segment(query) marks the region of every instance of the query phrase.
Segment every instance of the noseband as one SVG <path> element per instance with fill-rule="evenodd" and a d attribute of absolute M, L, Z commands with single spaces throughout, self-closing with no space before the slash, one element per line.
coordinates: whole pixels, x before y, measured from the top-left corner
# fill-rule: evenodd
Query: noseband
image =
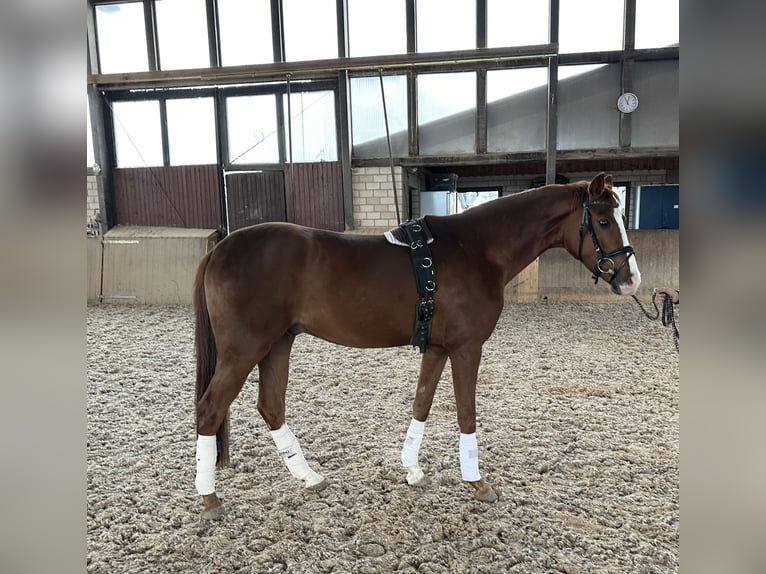
<path fill-rule="evenodd" d="M 598 259 L 592 271 L 594 280 L 594 284 L 597 284 L 602 273 L 608 276 L 607 281 L 611 284 L 613 280 L 622 268 L 627 264 L 630 257 L 634 252 L 632 246 L 628 245 L 607 253 L 604 253 L 601 247 L 592 224 L 592 219 L 589 209 L 590 205 L 612 205 L 608 202 L 590 202 L 587 194 L 583 203 L 583 211 L 580 229 L 580 238 L 578 252 L 578 257 L 582 262 L 582 250 L 585 228 L 590 233 Z M 613 258 L 620 254 L 627 254 L 622 263 L 616 269 Z"/>

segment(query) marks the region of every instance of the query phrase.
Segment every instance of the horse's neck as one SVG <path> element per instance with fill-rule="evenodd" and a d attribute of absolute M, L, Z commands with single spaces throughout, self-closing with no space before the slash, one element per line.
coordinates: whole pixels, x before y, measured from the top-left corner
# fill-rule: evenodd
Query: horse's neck
<path fill-rule="evenodd" d="M 577 189 L 571 186 L 550 186 L 524 192 L 499 201 L 493 210 L 488 208 L 481 213 L 476 214 L 481 220 L 480 227 L 486 259 L 499 268 L 503 276 L 503 285 L 507 283 L 540 255 L 550 248 L 563 246 L 563 224 L 572 213 L 580 196 Z"/>

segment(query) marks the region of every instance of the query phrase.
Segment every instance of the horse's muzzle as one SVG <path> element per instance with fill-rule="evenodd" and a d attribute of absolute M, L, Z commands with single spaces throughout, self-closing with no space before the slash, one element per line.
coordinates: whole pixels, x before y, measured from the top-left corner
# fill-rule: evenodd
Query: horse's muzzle
<path fill-rule="evenodd" d="M 640 276 L 636 277 L 631 275 L 631 280 L 627 283 L 622 283 L 616 277 L 611 283 L 611 288 L 614 293 L 618 295 L 631 296 L 637 292 L 641 282 Z"/>

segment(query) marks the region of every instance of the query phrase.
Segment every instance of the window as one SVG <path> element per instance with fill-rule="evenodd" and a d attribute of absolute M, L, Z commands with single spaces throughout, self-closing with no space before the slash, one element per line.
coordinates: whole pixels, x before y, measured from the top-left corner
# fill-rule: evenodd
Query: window
<path fill-rule="evenodd" d="M 472 49 L 476 48 L 476 3 L 472 0 L 418 0 L 416 4 L 417 8 L 417 52 L 427 52 Z"/>
<path fill-rule="evenodd" d="M 476 189 L 474 190 L 459 190 L 456 194 L 456 200 L 455 213 L 461 213 L 469 209 L 496 199 L 499 197 L 499 189 L 493 189 L 489 190 L 483 189 Z"/>
<path fill-rule="evenodd" d="M 489 152 L 508 151 L 529 151 L 545 149 L 547 116 L 547 68 L 524 68 L 520 69 L 493 70 L 487 71 L 487 147 Z"/>
<path fill-rule="evenodd" d="M 294 61 L 338 58 L 337 22 L 336 17 L 336 5 L 335 0 L 284 0 L 284 18 L 285 56 L 287 61 Z"/>
<path fill-rule="evenodd" d="M 616 108 L 616 101 L 620 85 L 620 64 L 615 64 L 592 66 L 561 66 L 560 71 L 560 80 L 558 86 L 558 120 L 557 129 L 558 149 L 610 148 L 619 146 L 619 114 Z"/>
<path fill-rule="evenodd" d="M 156 11 L 158 34 L 160 69 L 165 70 L 191 68 L 204 68 L 210 66 L 205 0 L 156 0 Z"/>
<path fill-rule="evenodd" d="M 639 49 L 664 47 L 679 43 L 679 0 L 636 0 L 636 15 L 635 48 Z"/>
<path fill-rule="evenodd" d="M 558 71 L 558 81 L 560 82 L 568 78 L 584 74 L 605 66 L 605 64 L 584 64 L 580 65 L 559 66 Z"/>
<path fill-rule="evenodd" d="M 100 72 L 104 74 L 149 71 L 143 3 L 127 3 L 125 4 L 99 5 L 95 9 L 97 37 L 100 65 Z"/>
<path fill-rule="evenodd" d="M 621 50 L 623 45 L 623 22 L 624 2 L 620 0 L 560 0 L 559 37 L 559 52 L 564 53 L 617 50 Z"/>
<path fill-rule="evenodd" d="M 424 154 L 457 153 L 471 153 L 475 148 L 476 88 L 476 74 L 472 72 L 458 72 L 460 73 L 422 74 L 417 77 L 418 107 L 418 121 L 420 152 Z"/>
<path fill-rule="evenodd" d="M 679 146 L 679 60 L 659 60 L 657 61 L 639 61 L 634 64 L 633 75 L 633 91 L 639 96 L 639 106 L 633 114 L 631 145 L 635 147 Z"/>
<path fill-rule="evenodd" d="M 406 53 L 407 49 L 405 0 L 372 1 L 368 0 L 348 0 L 349 56 L 356 57 Z"/>
<path fill-rule="evenodd" d="M 623 183 L 615 183 L 612 188 L 618 197 L 620 210 L 620 211 L 624 218 L 628 212 L 628 207 L 626 203 L 627 193 L 627 184 Z"/>
<path fill-rule="evenodd" d="M 666 185 L 647 185 L 639 186 L 636 194 L 635 215 L 636 229 L 679 229 L 679 185 Z"/>
<path fill-rule="evenodd" d="M 136 167 L 163 166 L 163 157 L 159 101 L 153 100 L 136 102 L 115 102 L 112 107 L 113 111 L 117 167 Z"/>
<path fill-rule="evenodd" d="M 290 121 L 286 123 L 285 129 L 291 128 L 292 140 L 285 133 L 285 145 L 289 148 L 286 155 L 288 163 L 293 156 L 295 162 L 337 161 L 337 137 L 336 133 L 334 93 L 330 91 L 292 93 L 290 100 Z M 288 114 L 287 96 L 284 95 L 284 111 Z"/>
<path fill-rule="evenodd" d="M 229 158 L 229 164 L 248 164 L 279 163 L 279 147 L 277 127 L 276 104 L 276 98 L 272 95 L 260 95 L 258 96 L 246 96 L 230 97 L 226 99 Z"/>
<path fill-rule="evenodd" d="M 270 0 L 218 0 L 218 5 L 221 51 L 221 62 L 223 66 L 233 66 L 251 64 L 270 63 L 274 61 L 273 54 Z"/>
<path fill-rule="evenodd" d="M 548 23 L 549 11 L 549 0 L 487 0 L 487 47 L 498 47 L 532 45 L 549 43 L 549 27 Z"/>
<path fill-rule="evenodd" d="M 388 157 L 385 122 L 379 77 L 351 78 L 351 116 L 353 152 L 355 157 Z M 385 92 L 387 113 L 392 144 L 392 153 L 396 156 L 408 156 L 407 107 L 407 82 L 405 76 L 384 76 L 383 80 Z"/>
<path fill-rule="evenodd" d="M 214 106 L 213 97 L 204 98 L 172 99 L 166 102 L 170 165 L 176 165 L 213 164 L 217 162 Z"/>

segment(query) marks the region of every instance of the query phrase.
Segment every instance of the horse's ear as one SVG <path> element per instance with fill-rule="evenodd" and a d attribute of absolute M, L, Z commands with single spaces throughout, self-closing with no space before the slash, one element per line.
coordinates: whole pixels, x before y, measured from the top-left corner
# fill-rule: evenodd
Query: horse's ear
<path fill-rule="evenodd" d="M 606 175 L 604 180 L 606 188 L 612 188 L 613 186 L 613 182 L 612 175 Z"/>
<path fill-rule="evenodd" d="M 601 172 L 593 178 L 589 185 L 588 190 L 589 196 L 592 201 L 597 200 L 603 193 L 605 189 L 605 180 L 606 176 L 604 172 Z"/>

